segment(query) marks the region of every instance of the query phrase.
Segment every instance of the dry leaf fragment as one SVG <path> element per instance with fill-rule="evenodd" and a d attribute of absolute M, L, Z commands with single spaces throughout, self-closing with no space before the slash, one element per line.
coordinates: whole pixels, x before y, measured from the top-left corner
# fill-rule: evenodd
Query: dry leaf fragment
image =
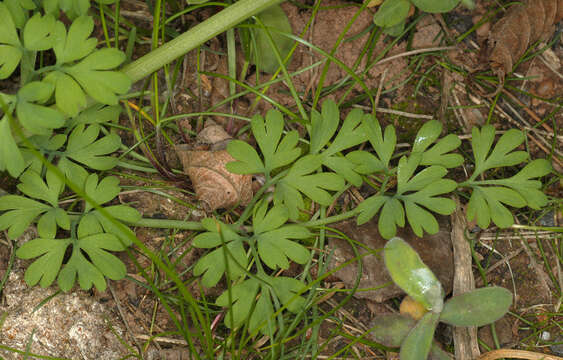
<path fill-rule="evenodd" d="M 184 172 L 189 176 L 198 199 L 206 211 L 213 211 L 219 208 L 229 208 L 238 205 L 247 205 L 253 197 L 251 175 L 240 175 L 229 172 L 226 168 L 226 164 L 235 160 L 225 149 L 226 144 L 231 138 L 222 127 L 209 120 L 205 128 L 199 133 L 197 139 L 198 143 L 208 145 L 200 149 L 195 149 L 187 145 L 176 145 L 176 152 L 184 168 Z"/>
<path fill-rule="evenodd" d="M 527 48 L 538 40 L 548 38 L 551 34 L 555 26 L 563 17 L 563 0 L 528 0 L 524 2 L 516 4 L 510 7 L 505 16 L 498 21 L 492 28 L 487 42 L 483 48 L 483 51 L 493 71 L 498 75 L 502 82 L 504 76 L 512 71 L 512 68 L 518 59 L 523 55 Z"/>

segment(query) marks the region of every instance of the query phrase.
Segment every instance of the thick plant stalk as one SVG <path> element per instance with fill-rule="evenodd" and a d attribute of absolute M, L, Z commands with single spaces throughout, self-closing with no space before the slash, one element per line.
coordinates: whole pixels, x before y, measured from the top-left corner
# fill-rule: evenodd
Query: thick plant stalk
<path fill-rule="evenodd" d="M 205 21 L 195 26 L 174 39 L 136 60 L 123 68 L 123 72 L 131 78 L 134 83 L 156 71 L 160 68 L 221 33 L 271 6 L 281 2 L 284 0 L 241 0 L 231 5 Z"/>

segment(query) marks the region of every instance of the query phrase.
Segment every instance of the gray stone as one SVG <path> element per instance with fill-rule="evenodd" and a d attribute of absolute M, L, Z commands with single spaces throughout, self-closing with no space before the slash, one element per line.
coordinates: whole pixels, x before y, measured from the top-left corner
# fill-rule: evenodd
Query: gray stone
<path fill-rule="evenodd" d="M 0 307 L 0 312 L 6 316 L 0 331 L 0 343 L 9 347 L 25 351 L 27 344 L 31 343 L 30 352 L 36 354 L 60 358 L 110 360 L 121 358 L 128 353 L 127 349 L 122 345 L 116 335 L 111 332 L 109 324 L 119 337 L 125 338 L 125 334 L 116 314 L 111 313 L 105 306 L 94 299 L 86 292 L 80 291 L 58 294 L 41 306 L 39 305 L 56 292 L 55 286 L 48 288 L 30 287 L 24 282 L 24 269 L 15 269 L 10 274 L 6 285 L 3 290 L 5 301 Z M 21 358 L 18 354 L 5 350 L 0 350 L 0 358 L 11 359 Z"/>

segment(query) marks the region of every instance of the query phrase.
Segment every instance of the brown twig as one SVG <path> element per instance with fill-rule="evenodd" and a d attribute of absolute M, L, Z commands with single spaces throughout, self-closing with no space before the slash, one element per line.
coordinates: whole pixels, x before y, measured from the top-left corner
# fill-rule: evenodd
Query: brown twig
<path fill-rule="evenodd" d="M 464 233 L 467 226 L 463 212 L 460 210 L 459 201 L 456 197 L 455 201 L 458 203 L 457 209 L 452 216 L 452 224 L 451 239 L 453 247 L 455 274 L 454 272 L 453 293 L 454 296 L 468 292 L 475 288 L 475 282 L 473 277 L 471 252 L 469 244 L 465 238 Z M 454 336 L 455 358 L 462 360 L 470 360 L 475 358 L 480 355 L 477 339 L 477 327 L 454 327 Z"/>

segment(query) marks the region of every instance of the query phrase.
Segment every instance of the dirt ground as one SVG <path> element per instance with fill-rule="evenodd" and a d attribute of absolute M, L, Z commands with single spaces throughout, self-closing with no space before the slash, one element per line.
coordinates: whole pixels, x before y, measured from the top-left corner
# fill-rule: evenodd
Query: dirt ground
<path fill-rule="evenodd" d="M 0 307 L 0 345 L 47 356 L 72 359 L 116 359 L 141 349 L 145 359 L 189 359 L 185 341 L 174 336 L 151 338 L 155 334 L 176 330 L 169 315 L 146 285 L 138 270 L 139 265 L 152 271 L 150 260 L 134 249 L 118 255 L 127 266 L 128 277 L 121 281 L 109 281 L 110 287 L 104 292 L 75 290 L 66 294 L 58 293 L 55 288 L 28 288 L 23 279 L 23 273 L 30 262 L 13 258 L 13 247 L 0 233 L 0 279 L 13 259 L 13 267 L 2 292 Z M 473 269 L 477 288 L 492 284 L 507 288 L 516 296 L 510 313 L 495 323 L 496 336 L 501 347 L 522 349 L 563 356 L 561 293 L 563 276 L 557 254 L 562 255 L 563 238 L 551 232 L 488 230 L 473 232 L 475 256 L 484 270 L 482 275 L 475 263 Z M 436 118 L 442 121 L 447 129 L 461 135 L 470 133 L 471 126 L 483 124 L 490 108 L 474 106 L 489 100 L 471 95 L 466 89 L 468 79 L 444 69 L 438 83 L 425 84 L 424 91 L 416 91 L 417 79 L 421 79 L 437 59 L 428 55 L 414 72 L 405 52 L 445 46 L 447 40 L 465 32 L 477 22 L 491 3 L 478 0 L 476 10 L 457 9 L 444 19 L 453 26 L 445 28 L 442 17 L 428 16 L 418 24 L 410 43 L 403 41 L 393 46 L 386 58 L 397 57 L 367 69 L 366 84 L 371 90 L 382 85 L 378 117 L 383 124 L 395 124 L 401 142 L 409 142 L 420 125 L 428 118 Z M 515 110 L 505 99 L 498 102 L 495 117 L 499 130 L 515 127 L 528 130 L 528 145 L 534 157 L 545 158 L 551 149 L 548 129 L 530 130 L 536 120 L 531 113 L 540 118 L 558 109 L 541 98 L 554 98 L 563 94 L 562 66 L 563 50 L 560 31 L 558 40 L 546 53 L 522 64 L 516 74 L 530 79 L 517 84 L 522 89 L 538 96 L 534 98 L 516 95 L 529 111 Z M 183 58 L 186 62 L 172 112 L 183 113 L 204 110 L 228 97 L 228 85 L 224 79 L 208 77 L 200 88 L 196 79 L 194 53 Z M 358 336 L 368 329 L 373 318 L 380 313 L 396 312 L 402 295 L 396 292 L 358 295 L 334 314 L 345 324 L 350 336 Z M 301 36 L 329 53 L 357 9 L 340 0 L 323 1 L 323 7 L 310 30 Z M 156 252 L 177 248 L 174 254 L 178 273 L 183 274 L 203 252 L 188 246 L 193 234 L 186 231 L 171 233 L 165 230 L 138 228 L 134 232 L 144 244 Z M 165 219 L 198 220 L 206 214 L 201 210 L 188 208 L 152 192 L 132 191 L 121 194 L 119 200 L 136 208 L 146 217 Z M 444 218 L 438 241 L 421 241 L 428 265 L 437 272 L 444 283 L 452 282 L 454 272 L 450 238 L 450 218 Z M 367 10 L 356 19 L 345 37 L 334 56 L 350 67 L 354 67 L 359 52 L 368 39 L 368 33 L 355 37 L 372 24 L 373 13 Z M 460 67 L 471 68 L 479 61 L 474 50 L 483 42 L 486 33 L 482 28 L 446 53 L 449 60 Z M 309 10 L 285 2 L 283 6 L 296 34 L 300 34 L 311 14 Z M 318 67 L 294 77 L 296 89 L 310 96 L 316 89 L 321 71 Z M 353 267 L 348 267 L 321 283 L 326 288 L 351 288 L 358 270 Z M 288 69 L 294 72 L 323 58 L 303 46 L 299 46 Z M 360 228 L 339 224 L 351 238 L 369 244 L 379 244 L 369 223 Z M 361 288 L 375 287 L 388 280 L 376 279 L 374 275 L 385 270 L 374 258 L 363 271 Z M 203 70 L 227 74 L 227 58 L 209 51 L 202 63 Z M 293 106 L 293 100 L 286 86 L 278 82 L 266 93 L 284 106 Z M 353 348 L 359 358 L 391 358 L 395 356 L 356 342 Z M 452 328 L 441 325 L 437 337 L 444 349 L 453 350 Z M 324 86 L 337 84 L 348 75 L 339 67 L 331 64 Z M 495 347 L 490 325 L 479 329 L 482 352 Z M 235 100 L 234 111 L 246 116 L 255 97 L 249 95 Z M 548 212 L 538 222 L 543 226 L 563 226 L 560 212 Z M 349 344 L 348 337 L 336 337 L 324 351 L 329 356 Z M 192 204 L 198 203 L 191 192 L 167 188 L 165 192 Z M 230 119 L 216 118 L 232 135 L 243 125 Z M 561 200 L 561 182 L 555 181 L 546 188 L 548 195 Z M 342 263 L 352 256 L 333 238 L 328 247 L 340 251 Z M 320 305 L 328 310 L 340 302 L 345 295 L 333 295 Z M 324 322 L 319 337 L 319 343 L 330 336 L 334 323 Z M 207 43 L 212 50 L 226 50 L 224 36 Z M 147 8 L 129 1 L 130 12 L 147 16 Z M 19 360 L 22 356 L 0 347 L 0 357 Z M 181 168 L 172 148 L 166 149 L 171 166 Z M 381 38 L 372 50 L 379 53 L 388 45 L 389 39 Z M 357 85 L 348 95 L 350 99 L 362 95 L 363 89 Z M 521 212 L 518 217 L 523 221 L 535 219 L 538 215 Z M 143 185 L 142 181 L 123 178 L 122 185 Z M 222 288 L 206 289 L 206 296 L 218 296 Z M 339 98 L 346 91 L 344 87 L 324 98 Z M 563 116 L 559 110 L 554 121 L 559 129 L 563 124 Z M 127 146 L 135 143 L 130 135 L 124 134 L 123 141 Z M 358 73 L 370 65 L 363 61 L 356 65 Z M 262 100 L 257 111 L 264 111 L 271 106 Z M 165 293 L 172 285 L 157 279 Z M 563 170 L 557 158 L 552 164 L 559 173 Z M 18 244 L 34 236 L 31 228 Z M 205 9 L 198 16 L 200 21 L 211 14 Z M 148 276 L 160 279 L 163 275 L 153 271 Z M 405 233 L 403 237 L 414 242 L 414 235 Z M 194 295 L 199 292 L 198 285 L 191 283 Z M 14 184 L 6 183 L 1 186 L 8 191 Z M 195 99 L 190 94 L 204 94 L 203 98 Z M 131 21 L 143 21 L 140 15 Z M 563 138 L 556 134 L 559 146 Z M 187 179 L 183 187 L 191 189 Z M 253 82 L 252 73 L 247 80 Z M 221 110 L 230 111 L 225 105 Z"/>

